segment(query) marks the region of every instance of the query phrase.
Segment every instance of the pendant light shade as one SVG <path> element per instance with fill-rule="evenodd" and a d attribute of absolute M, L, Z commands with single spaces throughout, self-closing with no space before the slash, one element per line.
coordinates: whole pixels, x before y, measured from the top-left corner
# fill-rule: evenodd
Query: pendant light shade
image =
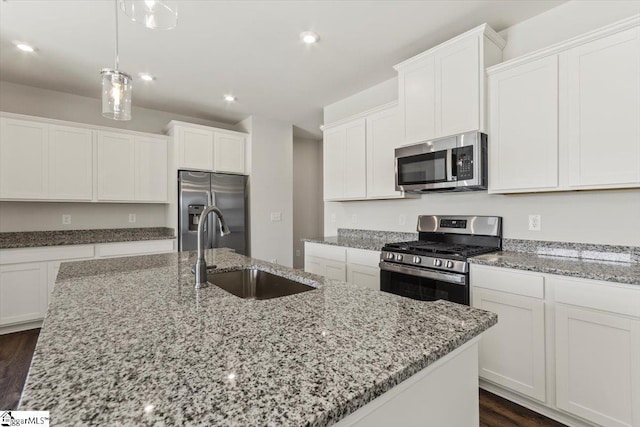
<path fill-rule="evenodd" d="M 120 6 L 124 13 L 134 21 L 140 23 L 146 27 L 152 29 L 168 30 L 176 27 L 178 15 L 178 0 L 120 0 Z"/>
<path fill-rule="evenodd" d="M 130 75 L 115 69 L 106 68 L 101 70 L 102 82 L 102 116 L 116 120 L 131 120 L 132 79 Z"/>

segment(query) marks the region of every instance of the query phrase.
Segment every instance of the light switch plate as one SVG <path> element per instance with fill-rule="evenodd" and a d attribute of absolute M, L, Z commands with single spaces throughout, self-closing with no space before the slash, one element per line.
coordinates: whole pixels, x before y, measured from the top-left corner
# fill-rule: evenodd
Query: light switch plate
<path fill-rule="evenodd" d="M 136 221 L 136 214 L 132 213 L 129 214 L 128 222 L 131 223 L 135 223 Z"/>
<path fill-rule="evenodd" d="M 336 222 L 337 218 L 335 213 L 332 213 L 330 217 L 331 222 L 334 223 Z"/>
<path fill-rule="evenodd" d="M 351 219 L 352 224 L 357 224 L 357 214 L 352 214 Z"/>
<path fill-rule="evenodd" d="M 402 214 L 399 215 L 398 225 L 403 226 L 406 224 L 406 215 Z"/>
<path fill-rule="evenodd" d="M 69 214 L 63 214 L 62 217 L 62 224 L 65 225 L 70 225 L 71 223 L 71 215 Z"/>

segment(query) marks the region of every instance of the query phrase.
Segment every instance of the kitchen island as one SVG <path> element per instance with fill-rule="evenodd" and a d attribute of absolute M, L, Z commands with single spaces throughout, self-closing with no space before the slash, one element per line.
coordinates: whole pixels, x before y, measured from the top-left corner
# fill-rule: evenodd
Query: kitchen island
<path fill-rule="evenodd" d="M 222 271 L 253 267 L 305 283 L 315 289 L 295 295 L 267 300 L 243 300 L 213 285 L 196 291 L 190 271 L 196 255 L 192 252 L 66 263 L 62 265 L 20 403 L 20 410 L 50 410 L 53 425 L 106 424 L 129 425 L 290 425 L 371 424 L 372 416 L 383 424 L 385 414 L 402 424 L 419 419 L 431 426 L 428 410 L 433 409 L 433 421 L 441 420 L 443 409 L 451 410 L 451 420 L 460 420 L 460 412 L 470 412 L 467 419 L 477 420 L 477 341 L 481 333 L 498 321 L 492 313 L 443 301 L 419 302 L 248 258 L 224 249 L 207 251 L 207 262 Z M 383 410 L 395 407 L 393 401 L 412 405 L 414 413 Z M 417 394 L 423 384 L 428 386 L 423 395 Z M 456 385 L 462 381 L 466 391 Z"/>

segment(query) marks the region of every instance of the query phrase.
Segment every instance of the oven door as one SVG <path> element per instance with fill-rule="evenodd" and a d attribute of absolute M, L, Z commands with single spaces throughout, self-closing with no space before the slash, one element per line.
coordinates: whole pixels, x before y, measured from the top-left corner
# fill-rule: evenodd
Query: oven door
<path fill-rule="evenodd" d="M 413 299 L 425 301 L 432 301 L 440 299 L 466 305 L 470 304 L 469 295 L 468 276 L 464 274 L 450 273 L 421 268 L 412 267 L 381 261 L 380 265 L 380 290 Z"/>

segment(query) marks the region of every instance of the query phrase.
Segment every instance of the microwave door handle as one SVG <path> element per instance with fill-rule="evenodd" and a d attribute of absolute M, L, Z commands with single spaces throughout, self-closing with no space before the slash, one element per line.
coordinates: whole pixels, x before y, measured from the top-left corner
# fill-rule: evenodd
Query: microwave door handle
<path fill-rule="evenodd" d="M 453 180 L 453 173 L 452 175 L 453 166 L 452 162 L 453 158 L 452 153 L 452 149 L 447 149 L 446 152 L 446 178 L 447 182 L 452 182 Z"/>

